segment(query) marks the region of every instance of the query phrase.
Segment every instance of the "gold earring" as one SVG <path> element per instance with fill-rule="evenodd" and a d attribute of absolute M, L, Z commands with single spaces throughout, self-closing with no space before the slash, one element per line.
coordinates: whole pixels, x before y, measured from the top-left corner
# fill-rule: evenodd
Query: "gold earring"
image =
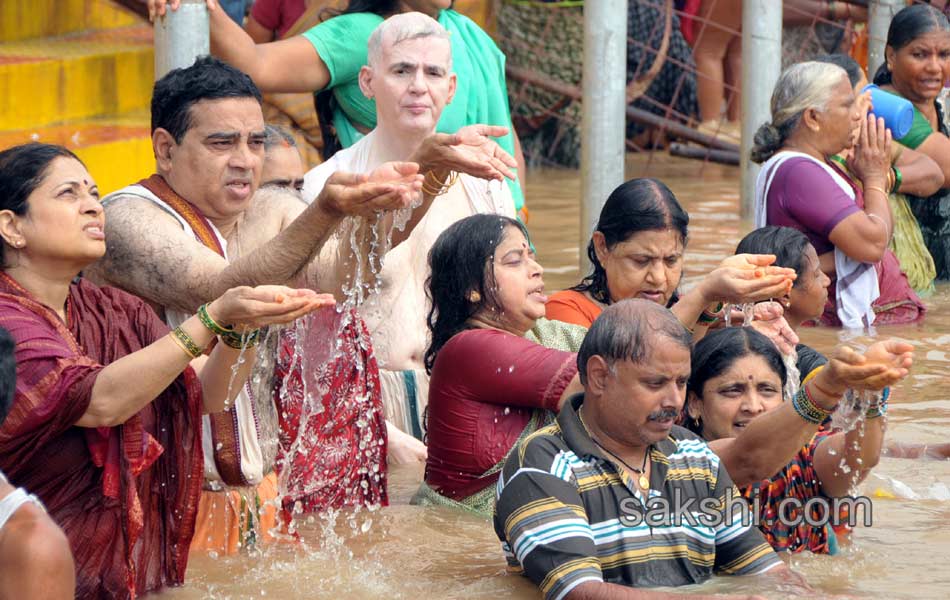
<path fill-rule="evenodd" d="M 476 304 L 481 301 L 481 296 L 479 292 L 475 290 L 469 292 L 468 299 L 471 303 Z"/>

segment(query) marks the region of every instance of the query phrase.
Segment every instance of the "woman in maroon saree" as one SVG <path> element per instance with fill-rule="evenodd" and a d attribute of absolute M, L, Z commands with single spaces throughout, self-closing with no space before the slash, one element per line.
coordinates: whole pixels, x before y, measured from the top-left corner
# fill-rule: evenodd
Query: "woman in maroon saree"
<path fill-rule="evenodd" d="M 430 275 L 427 285 L 432 304 L 428 319 L 431 341 L 424 359 L 431 376 L 426 417 L 428 455 L 424 481 L 413 500 L 417 504 L 447 505 L 490 516 L 493 508 L 495 483 L 504 460 L 520 439 L 549 424 L 566 398 L 580 390 L 575 353 L 542 346 L 524 337 L 545 314 L 542 268 L 536 261 L 523 224 L 501 215 L 479 214 L 457 221 L 440 235 L 429 254 Z"/>
<path fill-rule="evenodd" d="M 95 184 L 80 161 L 68 149 L 42 144 L 29 144 L 0 152 L 0 261 L 0 323 L 16 340 L 17 381 L 14 402 L 0 430 L 0 467 L 13 485 L 24 487 L 43 501 L 50 515 L 66 532 L 76 563 L 76 596 L 86 598 L 125 598 L 183 581 L 203 474 L 200 414 L 224 409 L 250 371 L 250 360 L 231 373 L 240 351 L 222 342 L 207 357 L 193 358 L 216 337 L 212 329 L 194 316 L 172 334 L 145 302 L 120 290 L 98 287 L 75 276 L 104 253 L 103 214 Z M 252 326 L 289 321 L 333 301 L 306 290 L 264 286 L 232 289 L 205 307 L 212 321 Z"/>

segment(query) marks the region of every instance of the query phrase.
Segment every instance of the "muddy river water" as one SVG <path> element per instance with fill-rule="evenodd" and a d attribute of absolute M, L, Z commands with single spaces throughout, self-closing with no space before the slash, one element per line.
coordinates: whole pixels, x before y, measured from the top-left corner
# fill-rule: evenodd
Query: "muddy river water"
<path fill-rule="evenodd" d="M 423 508 L 407 505 L 422 476 L 422 467 L 390 470 L 390 507 L 371 513 L 341 514 L 301 523 L 302 545 L 271 545 L 259 553 L 226 557 L 192 554 L 186 586 L 160 594 L 169 598 L 405 598 L 411 600 L 435 598 L 538 598 L 536 588 L 520 576 L 506 574 L 503 557 L 489 521 L 441 508 Z M 873 526 L 855 530 L 852 544 L 835 557 L 801 555 L 791 558 L 792 567 L 803 574 L 819 595 L 845 594 L 851 597 L 900 598 L 950 598 L 950 461 L 885 458 L 858 490 L 873 500 Z M 650 159 L 643 155 L 628 158 L 627 176 L 657 176 L 669 185 L 691 216 L 684 286 L 733 252 L 737 242 L 752 226 L 739 218 L 738 169 L 655 155 Z M 921 325 L 878 328 L 878 335 L 902 337 L 917 348 L 913 373 L 891 394 L 888 437 L 907 442 L 950 442 L 950 285 L 943 283 L 927 301 L 930 311 Z M 540 169 L 527 174 L 527 194 L 532 215 L 529 228 L 543 266 L 547 290 L 563 289 L 577 281 L 580 180 L 578 172 Z M 698 588 L 680 588 L 679 592 L 761 594 L 775 599 L 790 595 L 780 584 L 760 579 L 718 578 Z M 803 329 L 802 341 L 828 352 L 838 340 L 834 330 Z"/>

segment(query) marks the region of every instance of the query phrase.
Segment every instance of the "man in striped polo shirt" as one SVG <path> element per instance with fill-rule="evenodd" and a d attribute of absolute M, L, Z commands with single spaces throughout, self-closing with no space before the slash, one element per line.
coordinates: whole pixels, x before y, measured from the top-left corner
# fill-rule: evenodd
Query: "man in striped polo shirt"
<path fill-rule="evenodd" d="M 647 300 L 627 300 L 608 307 L 592 325 L 578 353 L 579 374 L 585 390 L 566 403 L 554 424 L 531 435 L 511 452 L 497 485 L 494 525 L 510 567 L 531 577 L 547 599 L 623 598 L 634 591 L 621 586 L 649 587 L 702 583 L 715 572 L 731 574 L 791 573 L 750 521 L 751 514 L 718 458 L 699 437 L 673 424 L 683 405 L 690 368 L 690 334 L 669 310 Z"/>

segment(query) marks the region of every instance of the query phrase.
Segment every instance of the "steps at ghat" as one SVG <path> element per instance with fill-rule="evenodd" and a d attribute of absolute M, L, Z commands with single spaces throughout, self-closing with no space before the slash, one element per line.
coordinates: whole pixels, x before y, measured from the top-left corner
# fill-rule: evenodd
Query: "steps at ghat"
<path fill-rule="evenodd" d="M 149 106 L 153 81 L 152 26 L 127 9 L 110 0 L 0 0 L 0 149 L 34 140 L 67 146 L 82 158 L 104 194 L 149 174 L 154 170 L 149 133 Z"/>
<path fill-rule="evenodd" d="M 29 141 L 39 141 L 63 145 L 75 152 L 85 163 L 103 195 L 152 174 L 154 167 L 149 131 L 149 107 L 154 76 L 153 32 L 151 24 L 117 2 L 110 0 L 0 0 L 0 150 Z M 454 7 L 491 31 L 493 19 L 490 3 L 479 0 L 457 0 Z"/>

